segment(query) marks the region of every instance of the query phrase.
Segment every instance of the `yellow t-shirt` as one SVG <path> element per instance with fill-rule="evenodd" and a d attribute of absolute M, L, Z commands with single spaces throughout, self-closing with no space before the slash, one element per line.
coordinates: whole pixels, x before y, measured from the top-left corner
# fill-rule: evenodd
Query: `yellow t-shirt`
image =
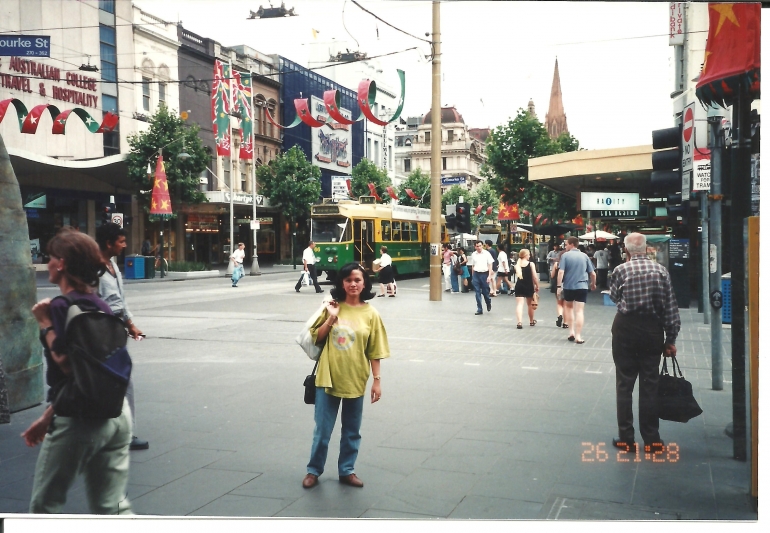
<path fill-rule="evenodd" d="M 343 398 L 356 398 L 364 395 L 370 372 L 369 360 L 386 358 L 390 356 L 387 335 L 380 316 L 376 309 L 369 304 L 353 307 L 341 301 L 338 319 L 328 335 L 319 359 L 315 383 L 317 387 L 324 387 L 326 394 Z M 325 308 L 320 317 L 309 329 L 312 337 L 316 342 L 319 328 L 329 316 L 328 312 Z"/>

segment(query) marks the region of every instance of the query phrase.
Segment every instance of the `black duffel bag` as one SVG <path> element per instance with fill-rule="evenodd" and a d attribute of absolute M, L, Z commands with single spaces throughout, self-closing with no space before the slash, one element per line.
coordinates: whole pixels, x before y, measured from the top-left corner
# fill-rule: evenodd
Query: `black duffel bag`
<path fill-rule="evenodd" d="M 666 359 L 664 356 L 659 378 L 657 398 L 658 417 L 663 420 L 685 423 L 691 419 L 698 416 L 703 412 L 693 395 L 692 384 L 684 378 L 676 358 L 671 357 L 674 376 L 669 374 Z"/>

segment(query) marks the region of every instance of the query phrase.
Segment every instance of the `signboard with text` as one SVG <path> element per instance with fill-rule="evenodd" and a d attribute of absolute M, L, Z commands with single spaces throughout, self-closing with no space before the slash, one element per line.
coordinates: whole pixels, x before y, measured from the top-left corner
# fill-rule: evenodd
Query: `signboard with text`
<path fill-rule="evenodd" d="M 350 199 L 349 188 L 349 184 L 350 176 L 331 176 L 331 184 L 332 200 Z"/>
<path fill-rule="evenodd" d="M 639 193 L 590 192 L 581 191 L 580 204 L 580 210 L 585 211 L 596 211 L 600 210 L 607 211 L 638 211 L 640 203 L 639 200 Z"/>
<path fill-rule="evenodd" d="M 669 45 L 684 45 L 685 28 L 684 15 L 685 3 L 681 2 L 669 2 Z"/>
<path fill-rule="evenodd" d="M 710 157 L 709 155 L 702 155 L 696 154 L 694 164 L 695 162 L 695 167 L 693 175 L 693 179 L 691 185 L 691 189 L 693 192 L 702 191 L 709 191 L 710 189 L 711 168 Z"/>
<path fill-rule="evenodd" d="M 312 164 L 316 166 L 337 172 L 350 174 L 352 170 L 352 126 L 338 123 L 331 123 L 319 128 L 311 128 L 311 142 Z M 311 95 L 310 102 L 310 110 L 315 120 L 326 121 L 326 110 L 323 100 Z M 343 117 L 350 119 L 352 115 L 348 109 L 338 108 Z"/>
<path fill-rule="evenodd" d="M 0 56 L 46 57 L 50 57 L 50 36 L 26 35 L 0 35 Z"/>

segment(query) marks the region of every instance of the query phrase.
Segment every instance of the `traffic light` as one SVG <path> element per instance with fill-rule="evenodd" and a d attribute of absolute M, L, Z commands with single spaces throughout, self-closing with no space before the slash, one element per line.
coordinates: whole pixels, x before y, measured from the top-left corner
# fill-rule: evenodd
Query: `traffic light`
<path fill-rule="evenodd" d="M 456 228 L 457 222 L 457 218 L 456 214 L 450 213 L 445 216 L 446 223 L 446 227 L 453 230 Z"/>
<path fill-rule="evenodd" d="M 112 216 L 116 211 L 116 205 L 113 203 L 106 203 L 103 207 L 103 222 L 106 223 L 112 222 Z"/>
<path fill-rule="evenodd" d="M 466 202 L 456 204 L 456 228 L 459 233 L 470 233 L 471 228 L 470 217 L 470 205 Z"/>
<path fill-rule="evenodd" d="M 682 174 L 681 170 L 683 153 L 682 148 L 682 125 L 660 130 L 653 130 L 652 135 L 652 141 L 653 149 L 660 150 L 652 153 L 652 162 L 651 185 L 653 193 L 667 195 L 666 207 L 669 218 L 686 217 L 689 206 L 682 203 Z"/>

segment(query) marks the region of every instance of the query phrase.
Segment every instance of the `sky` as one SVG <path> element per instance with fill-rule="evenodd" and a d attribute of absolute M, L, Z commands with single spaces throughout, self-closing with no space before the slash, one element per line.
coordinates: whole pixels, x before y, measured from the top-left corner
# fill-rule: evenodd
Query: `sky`
<path fill-rule="evenodd" d="M 441 105 L 455 105 L 469 127 L 493 128 L 508 121 L 533 98 L 538 117 L 542 122 L 548 109 L 555 62 L 558 58 L 563 99 L 569 130 L 583 148 L 596 149 L 651 144 L 651 130 L 674 126 L 670 94 L 673 90 L 672 49 L 667 38 L 668 2 L 494 2 L 453 0 L 441 2 Z M 265 54 L 279 54 L 307 67 L 310 43 L 346 42 L 345 46 L 372 56 L 419 48 L 382 58 L 383 74 L 392 87 L 398 87 L 396 68 L 406 70 L 406 95 L 403 116 L 418 116 L 426 113 L 431 107 L 431 62 L 425 58 L 430 52 L 429 43 L 396 31 L 360 9 L 350 0 L 293 0 L 285 3 L 299 15 L 282 19 L 247 20 L 250 11 L 270 4 L 265 0 L 135 0 L 145 10 L 170 22 L 181 21 L 186 29 L 230 47 L 243 43 Z M 360 4 L 394 26 L 424 40 L 432 30 L 432 2 L 420 0 L 359 0 Z"/>

